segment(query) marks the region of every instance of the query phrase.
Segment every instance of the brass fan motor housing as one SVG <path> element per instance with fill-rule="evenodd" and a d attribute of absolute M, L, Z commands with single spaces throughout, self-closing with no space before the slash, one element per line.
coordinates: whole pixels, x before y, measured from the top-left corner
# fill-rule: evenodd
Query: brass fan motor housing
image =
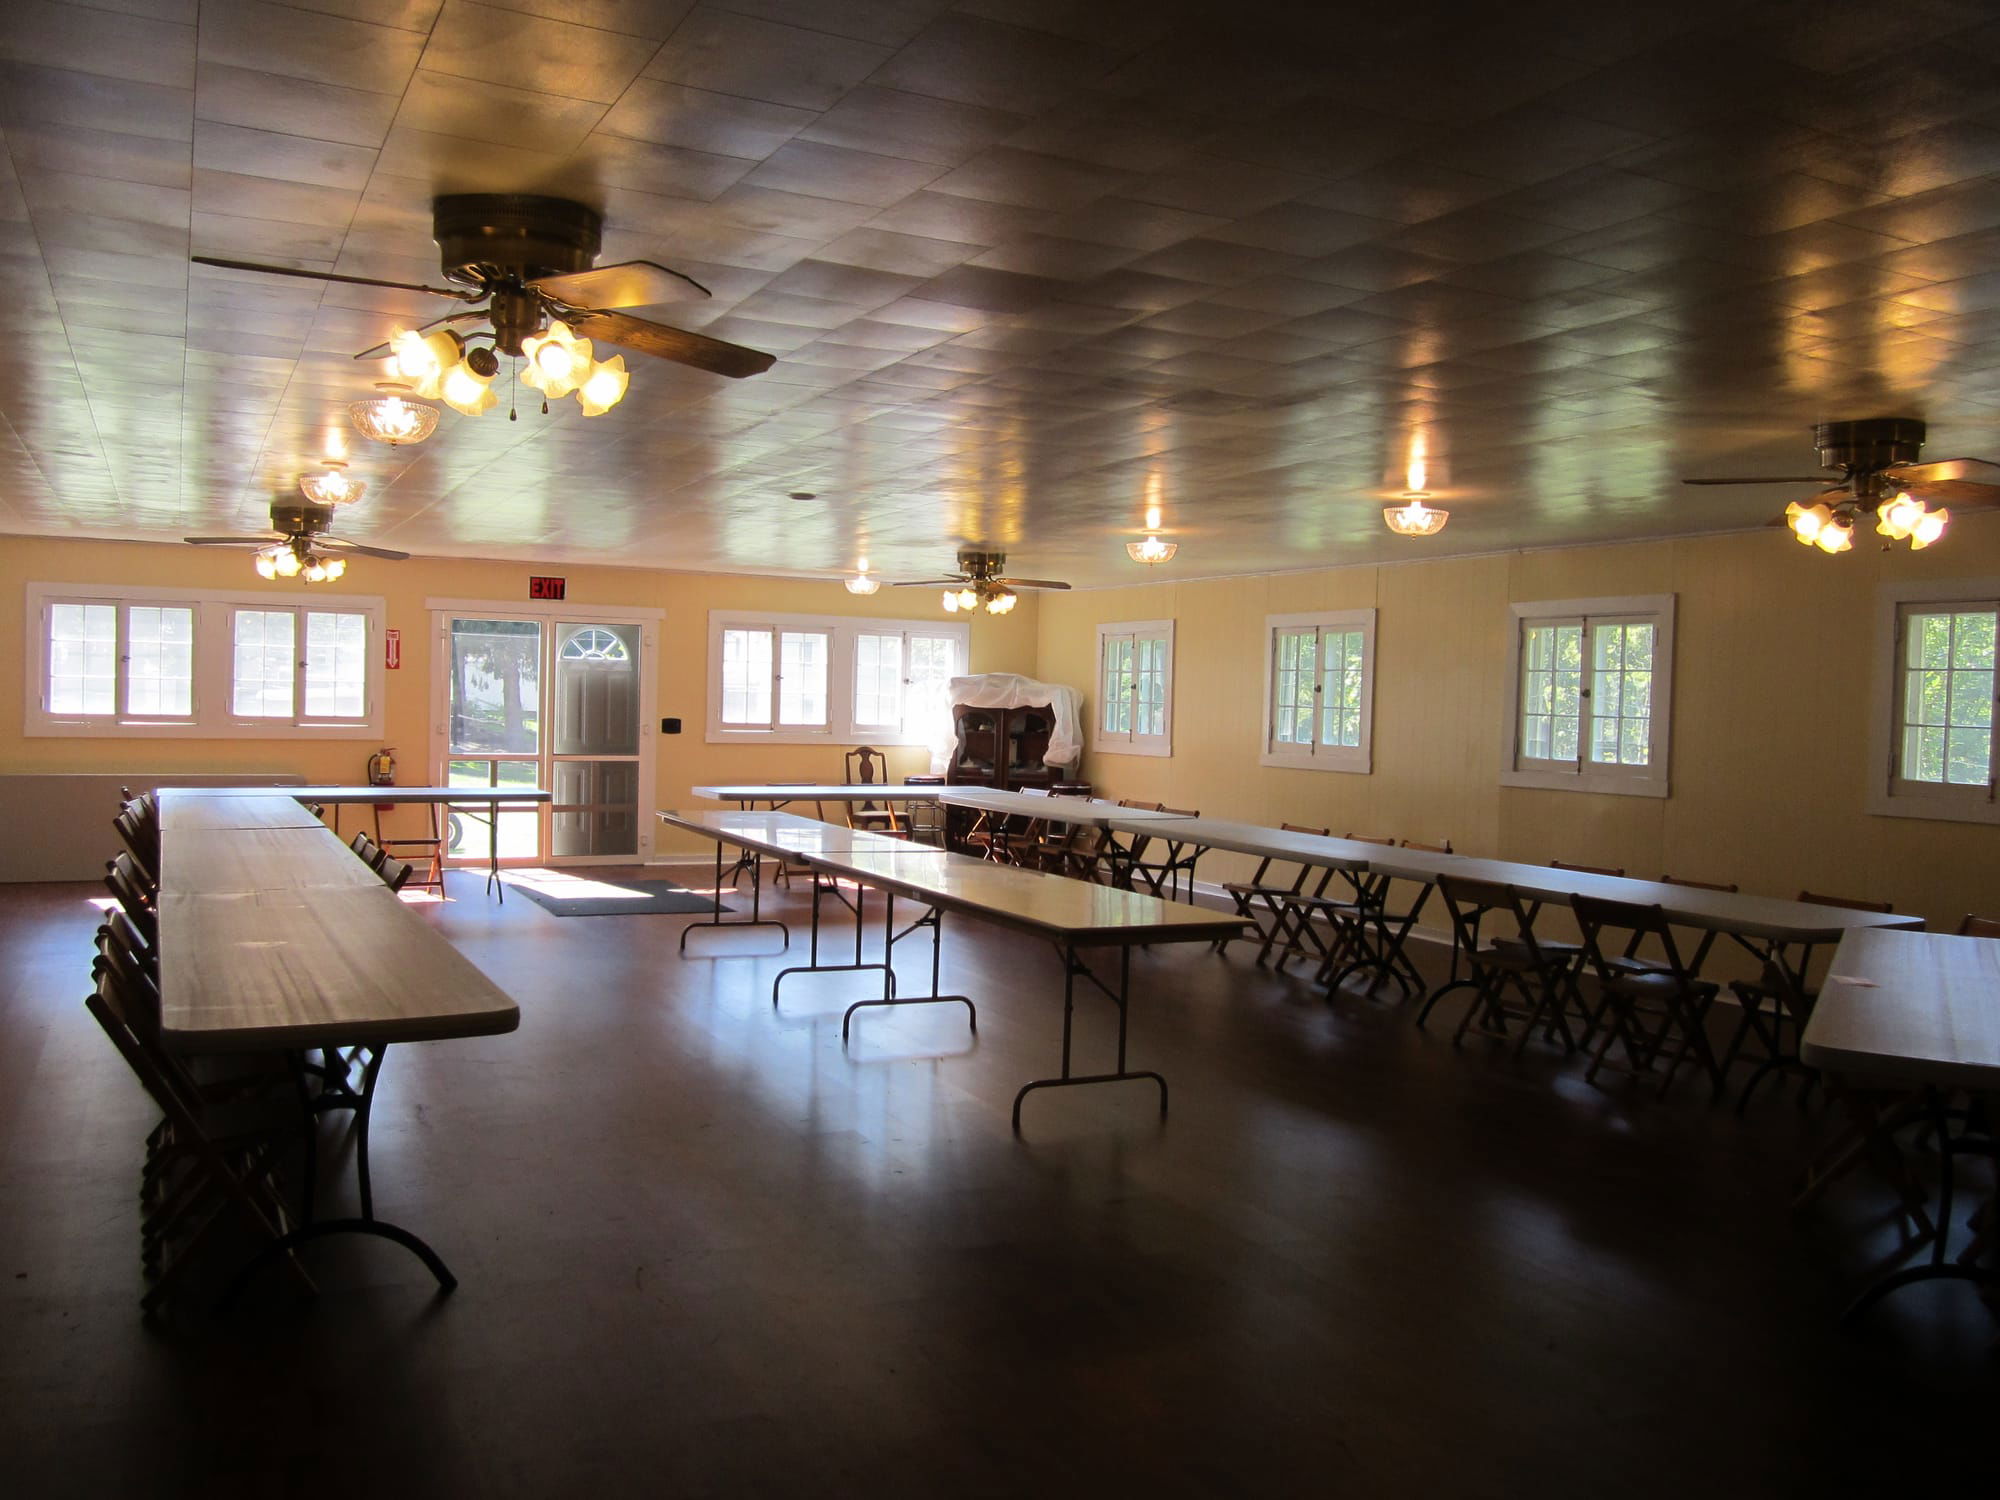
<path fill-rule="evenodd" d="M 1926 435 L 1926 423 L 1916 419 L 1880 418 L 1822 423 L 1814 425 L 1814 440 L 1821 466 L 1856 473 L 1868 473 L 1895 465 L 1917 463 Z"/>
<path fill-rule="evenodd" d="M 434 237 L 439 247 L 443 275 L 456 283 L 483 288 L 497 278 L 524 282 L 545 276 L 575 273 L 592 268 L 601 246 L 603 216 L 586 205 L 554 197 L 517 194 L 453 194 L 433 199 Z"/>
<path fill-rule="evenodd" d="M 993 578 L 1000 574 L 1005 565 L 1006 553 L 967 548 L 958 550 L 957 557 L 960 571 L 972 579 L 981 581 Z"/>
<path fill-rule="evenodd" d="M 314 505 L 292 500 L 273 500 L 270 511 L 272 530 L 296 537 L 310 537 L 329 530 L 333 524 L 334 512 L 332 507 Z"/>

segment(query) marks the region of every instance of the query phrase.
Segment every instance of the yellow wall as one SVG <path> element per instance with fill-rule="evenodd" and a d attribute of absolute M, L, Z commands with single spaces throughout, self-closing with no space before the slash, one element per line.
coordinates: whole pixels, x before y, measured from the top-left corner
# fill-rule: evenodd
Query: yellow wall
<path fill-rule="evenodd" d="M 304 585 L 259 580 L 246 553 L 144 544 L 0 536 L 0 772 L 290 771 L 312 782 L 358 782 L 376 742 L 325 740 L 27 738 L 21 734 L 26 662 L 24 587 L 29 582 L 171 586 L 266 592 L 289 603 L 305 596 Z M 935 590 L 885 590 L 865 599 L 850 595 L 838 583 L 602 567 L 551 566 L 568 580 L 567 603 L 664 610 L 658 659 L 658 714 L 683 719 L 683 734 L 657 737 L 656 799 L 661 807 L 707 807 L 688 792 L 692 785 L 714 781 L 840 780 L 842 746 L 714 746 L 705 742 L 707 617 L 709 609 L 942 620 Z M 384 597 L 387 626 L 402 630 L 402 669 L 388 674 L 386 742 L 398 749 L 399 779 L 409 784 L 433 778 L 440 768 L 425 765 L 430 743 L 431 624 L 425 601 L 432 598 L 526 601 L 528 567 L 513 563 L 436 559 L 390 563 L 362 559 L 333 590 Z M 970 670 L 1033 672 L 1037 636 L 1035 599 L 1032 594 L 1008 617 L 976 617 L 971 628 Z M 889 749 L 892 775 L 928 770 L 927 751 L 913 747 Z"/>
<path fill-rule="evenodd" d="M 1460 852 L 1538 862 L 1556 859 L 1739 883 L 1744 890 L 1790 896 L 1802 888 L 1894 901 L 1897 909 L 1951 925 L 1967 910 L 2000 911 L 2000 828 L 1865 814 L 1869 730 L 1881 708 L 1872 679 L 1881 581 L 2000 577 L 2000 516 L 1962 519 L 1945 544 L 1920 554 L 1869 547 L 1829 559 L 1772 530 L 1646 543 L 1143 586 L 1043 597 L 1037 670 L 1044 679 L 1074 684 L 1094 698 L 1094 627 L 1103 621 L 1177 619 L 1172 757 L 1087 754 L 1086 776 L 1103 794 L 1156 800 L 1218 816 L 1452 843 Z M 1509 602 L 1648 593 L 1677 595 L 1671 797 L 1661 799 L 1500 787 Z M 1371 606 L 1378 610 L 1372 775 L 1261 768 L 1264 617 L 1269 614 Z M 1242 868 L 1218 858 L 1205 879 Z"/>

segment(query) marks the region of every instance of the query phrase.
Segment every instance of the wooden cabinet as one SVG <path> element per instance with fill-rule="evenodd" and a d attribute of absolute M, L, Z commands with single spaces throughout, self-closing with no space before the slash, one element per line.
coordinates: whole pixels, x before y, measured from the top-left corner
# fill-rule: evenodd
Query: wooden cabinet
<path fill-rule="evenodd" d="M 1066 779 L 1063 769 L 1047 765 L 1044 759 L 1055 724 L 1054 712 L 1048 704 L 1009 708 L 987 708 L 961 704 L 954 706 L 955 742 L 947 775 L 949 784 L 987 786 L 1005 790 L 1050 787 Z"/>

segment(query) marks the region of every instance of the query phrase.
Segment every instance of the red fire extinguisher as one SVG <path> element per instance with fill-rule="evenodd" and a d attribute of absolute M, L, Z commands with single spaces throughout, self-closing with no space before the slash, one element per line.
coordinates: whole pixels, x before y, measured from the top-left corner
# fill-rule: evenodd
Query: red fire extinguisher
<path fill-rule="evenodd" d="M 395 764 L 392 747 L 385 747 L 367 758 L 367 776 L 369 785 L 390 786 L 395 785 Z"/>

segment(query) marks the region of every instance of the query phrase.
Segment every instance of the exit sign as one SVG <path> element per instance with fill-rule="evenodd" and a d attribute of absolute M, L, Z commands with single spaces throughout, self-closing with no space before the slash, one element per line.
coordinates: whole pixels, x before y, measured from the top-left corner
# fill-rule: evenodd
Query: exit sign
<path fill-rule="evenodd" d="M 566 596 L 566 581 L 564 577 L 531 575 L 529 579 L 529 599 L 534 600 L 562 601 Z"/>

